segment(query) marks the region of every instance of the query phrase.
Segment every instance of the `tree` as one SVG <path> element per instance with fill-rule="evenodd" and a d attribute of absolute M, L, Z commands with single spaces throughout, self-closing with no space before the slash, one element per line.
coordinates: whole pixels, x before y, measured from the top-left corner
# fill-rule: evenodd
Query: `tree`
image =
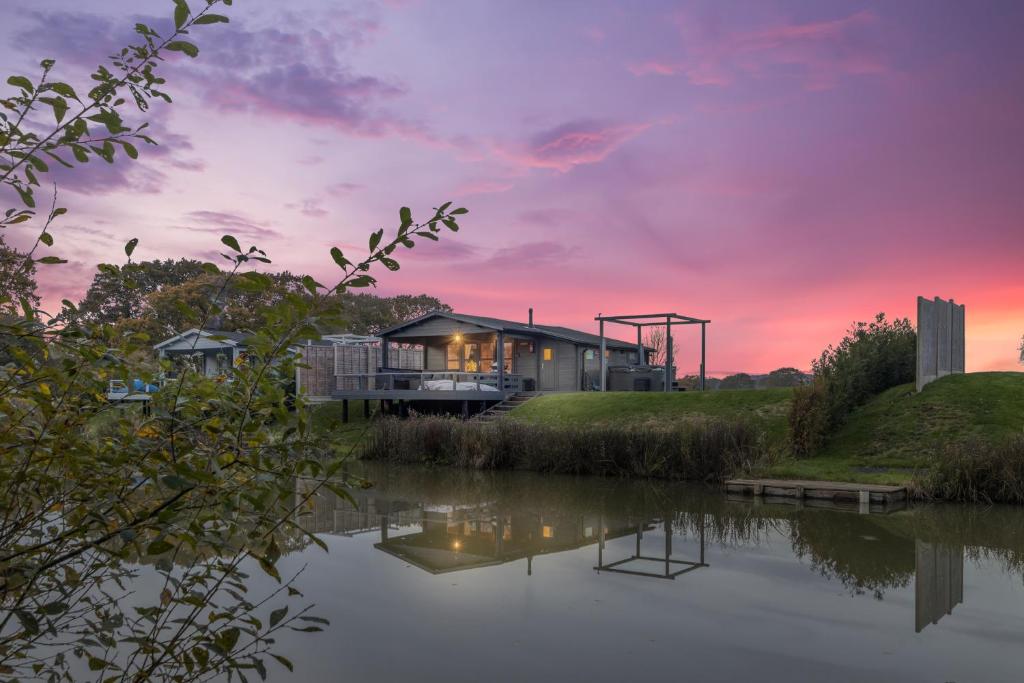
<path fill-rule="evenodd" d="M 746 373 L 739 373 L 727 376 L 722 379 L 719 388 L 724 390 L 727 389 L 754 389 L 756 385 L 752 377 Z"/>
<path fill-rule="evenodd" d="M 880 312 L 871 323 L 857 322 L 847 332 L 838 345 L 827 347 L 812 364 L 813 379 L 810 385 L 798 388 L 794 393 L 789 419 L 793 452 L 798 455 L 810 455 L 823 445 L 831 433 L 843 424 L 852 411 L 886 389 L 915 381 L 917 333 L 907 317 L 890 321 Z"/>
<path fill-rule="evenodd" d="M 0 313 L 18 311 L 22 306 L 24 300 L 30 307 L 38 307 L 40 303 L 40 298 L 37 293 L 37 284 L 35 279 L 36 269 L 34 262 L 23 253 L 7 245 L 2 232 L 0 232 Z"/>
<path fill-rule="evenodd" d="M 357 334 L 374 334 L 382 330 L 433 311 L 442 311 L 451 312 L 452 308 L 438 299 L 425 294 L 382 297 L 367 293 L 346 294 L 338 298 L 339 311 L 343 319 L 342 329 L 325 330 L 333 333 L 346 332 Z"/>
<path fill-rule="evenodd" d="M 806 383 L 806 377 L 804 373 L 792 367 L 783 367 L 775 370 L 771 371 L 764 381 L 765 387 L 776 388 L 793 387 L 800 386 Z"/>
<path fill-rule="evenodd" d="M 324 620 L 280 602 L 300 595 L 293 578 L 280 575 L 277 561 L 286 549 L 302 543 L 324 544 L 297 524 L 297 517 L 325 487 L 347 497 L 339 478 L 344 462 L 318 450 L 318 440 L 311 438 L 302 397 L 288 398 L 286 388 L 296 369 L 288 347 L 318 333 L 314 324 L 329 311 L 334 296 L 376 285 L 376 269 L 398 270 L 398 252 L 423 239 L 436 241 L 444 228 L 457 232 L 464 210 L 448 202 L 417 223 L 408 207 L 400 209 L 396 234 L 372 233 L 366 256 L 349 258 L 337 247 L 329 252 L 339 271 L 336 284 L 327 287 L 306 276 L 299 278 L 305 294 L 289 291 L 272 298 L 249 342 L 248 361 L 230 369 L 224 382 L 187 370 L 151 398 L 147 413 L 122 410 L 104 398 L 111 377 L 155 382 L 158 369 L 141 360 L 149 344 L 106 323 L 83 320 L 69 301 L 67 324 L 58 324 L 31 307 L 0 320 L 0 346 L 13 339 L 32 347 L 0 368 L 0 424 L 18 427 L 0 430 L 0 650 L 0 671 L 8 678 L 66 680 L 86 668 L 99 680 L 203 680 L 255 672 L 264 679 L 270 657 L 291 670 L 292 663 L 272 650 L 276 632 L 319 630 Z M 201 25 L 229 20 L 211 11 L 230 0 L 209 0 L 193 13 L 185 0 L 174 0 L 174 30 L 164 38 L 142 23 L 135 27 L 142 41 L 119 52 L 93 75 L 97 85 L 83 98 L 69 85 L 51 79 L 52 60 L 43 61 L 41 78 L 10 77 L 17 94 L 0 100 L 0 183 L 14 189 L 22 204 L 3 213 L 0 227 L 44 218 L 37 244 L 25 256 L 31 266 L 59 267 L 61 257 L 36 255 L 40 246 L 53 247 L 50 225 L 65 212 L 55 204 L 38 217 L 33 193 L 49 162 L 66 163 L 61 152 L 80 162 L 96 155 L 113 164 L 117 147 L 132 159 L 143 127 L 126 128 L 118 111 L 131 101 L 144 111 L 152 97 L 167 99 L 156 69 L 169 51 L 195 57 L 199 48 L 185 38 Z M 257 246 L 242 247 L 232 235 L 221 238 L 228 252 L 223 291 L 233 287 L 261 296 L 274 281 L 254 268 L 270 260 Z M 156 596 L 140 592 L 122 601 L 138 565 L 151 567 L 160 579 Z M 243 564 L 249 561 L 280 583 L 271 594 L 251 596 Z M 124 245 L 128 264 L 104 266 L 113 282 L 130 289 L 139 271 L 130 262 L 138 239 Z M 24 121 L 38 122 L 45 107 L 57 121 L 52 131 L 26 131 Z M 219 295 L 200 314 L 199 327 L 220 313 Z M 296 478 L 312 482 L 297 494 Z M 266 604 L 269 617 L 255 613 Z M 107 132 L 89 131 L 97 123 Z"/>
<path fill-rule="evenodd" d="M 158 260 L 127 264 L 121 270 L 100 266 L 87 292 L 78 305 L 78 313 L 84 320 L 94 323 L 114 323 L 124 320 L 137 319 L 144 315 L 147 309 L 147 298 L 164 288 L 180 285 L 208 273 L 210 269 L 199 261 L 185 258 L 176 260 Z M 219 273 L 218 269 L 214 267 L 212 272 Z"/>
<path fill-rule="evenodd" d="M 665 327 L 655 326 L 648 329 L 644 337 L 644 345 L 654 351 L 648 351 L 648 363 L 652 365 L 657 365 L 664 366 L 667 362 L 667 337 Z M 679 346 L 677 341 L 673 340 L 672 349 L 673 359 L 679 358 Z"/>

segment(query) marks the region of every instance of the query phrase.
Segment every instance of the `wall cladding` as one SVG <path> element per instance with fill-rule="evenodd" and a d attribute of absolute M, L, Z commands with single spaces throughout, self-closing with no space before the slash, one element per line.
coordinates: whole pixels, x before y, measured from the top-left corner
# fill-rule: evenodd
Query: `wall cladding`
<path fill-rule="evenodd" d="M 917 354 L 916 385 L 917 391 L 936 379 L 951 374 L 963 374 L 965 370 L 965 305 L 955 303 L 952 299 L 947 301 L 937 297 L 933 300 L 918 297 L 917 306 Z"/>
<path fill-rule="evenodd" d="M 379 346 L 338 344 L 331 346 L 301 346 L 302 363 L 311 366 L 307 368 L 299 368 L 298 375 L 300 391 L 307 396 L 316 397 L 330 396 L 334 390 L 355 390 L 360 388 L 360 379 L 353 377 L 338 377 L 342 375 L 376 373 L 381 363 L 381 350 Z M 423 348 L 405 348 L 393 346 L 390 350 L 389 359 L 391 367 L 418 371 L 423 369 Z M 375 389 L 375 381 L 371 379 L 362 388 Z"/>

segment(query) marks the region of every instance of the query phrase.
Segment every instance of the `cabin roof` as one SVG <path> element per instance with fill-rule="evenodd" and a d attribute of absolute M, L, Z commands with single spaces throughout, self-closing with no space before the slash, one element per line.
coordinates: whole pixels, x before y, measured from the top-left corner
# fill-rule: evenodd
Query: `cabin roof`
<path fill-rule="evenodd" d="M 434 317 L 442 317 L 506 333 L 547 336 L 586 346 L 600 347 L 600 337 L 594 334 L 559 326 L 535 324 L 531 326 L 526 323 L 496 318 L 443 311 L 433 311 L 379 332 L 378 336 L 384 337 Z M 605 336 L 606 346 L 610 348 L 636 350 L 636 344 L 615 339 Z M 648 351 L 652 347 L 645 346 Z"/>
<path fill-rule="evenodd" d="M 216 340 L 231 346 L 244 346 L 246 341 L 252 334 L 247 332 L 215 330 L 192 328 L 169 338 L 155 345 L 153 349 L 161 349 L 193 334 L 202 337 L 215 337 L 224 338 Z"/>

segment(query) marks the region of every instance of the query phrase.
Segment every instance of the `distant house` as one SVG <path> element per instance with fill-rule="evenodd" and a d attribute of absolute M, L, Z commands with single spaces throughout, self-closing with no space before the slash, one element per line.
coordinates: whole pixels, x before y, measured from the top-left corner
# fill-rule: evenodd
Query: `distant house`
<path fill-rule="evenodd" d="M 175 362 L 176 366 L 187 363 L 196 370 L 210 377 L 219 375 L 230 369 L 244 352 L 249 333 L 192 328 L 153 346 L 161 359 L 167 358 Z"/>

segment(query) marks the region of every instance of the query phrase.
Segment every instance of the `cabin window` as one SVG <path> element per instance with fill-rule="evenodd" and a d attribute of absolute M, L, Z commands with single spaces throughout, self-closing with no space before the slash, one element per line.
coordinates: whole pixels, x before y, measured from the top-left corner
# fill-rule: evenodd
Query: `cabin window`
<path fill-rule="evenodd" d="M 455 343 L 451 343 L 447 345 L 446 359 L 446 366 L 449 371 L 460 371 L 460 345 Z"/>
<path fill-rule="evenodd" d="M 595 351 L 592 349 L 587 349 L 585 352 L 584 356 L 585 360 L 594 360 L 595 356 Z"/>
<path fill-rule="evenodd" d="M 542 526 L 542 534 L 543 538 L 553 538 L 554 534 L 554 527 L 547 525 Z"/>
<path fill-rule="evenodd" d="M 465 372 L 474 373 L 481 371 L 481 349 L 479 343 L 466 343 L 464 346 Z"/>
<path fill-rule="evenodd" d="M 633 364 L 637 364 L 638 362 L 638 354 L 637 352 L 633 352 L 629 354 L 629 362 Z"/>
<path fill-rule="evenodd" d="M 503 360 L 504 372 L 510 375 L 513 371 L 513 343 L 507 340 L 504 344 L 504 351 Z"/>
<path fill-rule="evenodd" d="M 604 353 L 604 355 L 606 359 L 610 359 L 611 355 L 611 350 L 607 349 L 606 349 Z"/>
<path fill-rule="evenodd" d="M 544 347 L 543 352 L 543 361 L 553 361 L 553 349 L 550 347 Z"/>
<path fill-rule="evenodd" d="M 488 373 L 495 370 L 495 364 L 496 342 L 490 342 L 481 345 L 480 372 Z"/>

